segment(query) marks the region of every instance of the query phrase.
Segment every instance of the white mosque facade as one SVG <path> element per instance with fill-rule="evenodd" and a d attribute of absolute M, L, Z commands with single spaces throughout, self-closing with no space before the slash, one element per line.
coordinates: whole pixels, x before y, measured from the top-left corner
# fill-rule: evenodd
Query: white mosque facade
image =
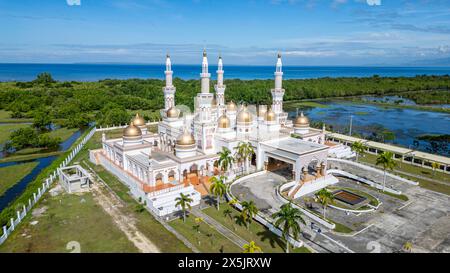
<path fill-rule="evenodd" d="M 208 193 L 208 178 L 220 173 L 218 166 L 219 153 L 226 147 L 234 154 L 239 143 L 243 142 L 250 143 L 255 152 L 251 160 L 251 171 L 274 170 L 285 167 L 292 181 L 297 181 L 299 186 L 296 191 L 303 185 L 327 177 L 326 171 L 327 159 L 330 148 L 325 142 L 325 130 L 315 129 L 310 127 L 308 118 L 301 113 L 293 121 L 288 119 L 288 115 L 283 109 L 283 98 L 285 91 L 282 86 L 282 55 L 278 55 L 274 76 L 275 80 L 274 87 L 271 91 L 272 97 L 272 106 L 262 105 L 257 106 L 237 105 L 232 101 L 225 102 L 226 85 L 224 83 L 224 74 L 222 58 L 218 59 L 217 82 L 214 86 L 214 94 L 210 89 L 210 77 L 207 55 L 204 51 L 200 76 L 201 80 L 201 90 L 194 99 L 194 112 L 183 111 L 184 108 L 176 105 L 175 97 L 176 89 L 172 81 L 173 74 L 170 56 L 166 56 L 165 85 L 162 89 L 164 96 L 164 107 L 161 111 L 162 120 L 158 124 L 158 133 L 152 133 L 147 130 L 145 120 L 137 114 L 133 121 L 124 129 L 122 138 L 107 139 L 103 134 L 101 150 L 91 150 L 91 161 L 101 165 L 114 174 L 128 186 L 135 197 L 140 198 L 152 211 L 161 216 L 172 213 L 180 209 L 176 204 L 176 199 L 182 193 L 193 199 L 192 206 L 199 204 L 201 196 Z M 236 176 L 243 173 L 244 168 L 241 163 L 234 163 L 226 174 L 230 181 Z"/>

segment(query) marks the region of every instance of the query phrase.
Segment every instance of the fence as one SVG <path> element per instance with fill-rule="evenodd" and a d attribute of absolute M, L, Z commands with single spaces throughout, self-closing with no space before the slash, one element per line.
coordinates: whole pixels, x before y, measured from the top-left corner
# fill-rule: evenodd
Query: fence
<path fill-rule="evenodd" d="M 28 200 L 28 204 L 23 206 L 20 210 L 17 211 L 17 215 L 15 219 L 13 218 L 10 219 L 10 225 L 8 228 L 5 224 L 2 229 L 2 234 L 0 237 L 0 244 L 4 243 L 8 237 L 31 210 L 33 207 L 40 199 L 43 195 L 50 187 L 57 178 L 57 170 L 56 170 L 41 184 L 43 185 L 39 187 L 37 192 L 33 193 L 33 197 Z M 90 138 L 93 136 L 96 131 L 95 126 L 83 139 L 70 153 L 58 167 L 57 169 L 66 167 L 79 152 Z"/>

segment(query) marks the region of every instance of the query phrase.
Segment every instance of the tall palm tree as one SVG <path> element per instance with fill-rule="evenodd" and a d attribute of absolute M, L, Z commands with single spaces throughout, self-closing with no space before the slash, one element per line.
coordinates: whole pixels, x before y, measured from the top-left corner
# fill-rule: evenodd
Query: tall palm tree
<path fill-rule="evenodd" d="M 289 234 L 292 234 L 294 239 L 297 239 L 299 234 L 301 230 L 299 223 L 300 222 L 306 225 L 306 224 L 299 209 L 293 207 L 291 201 L 289 203 L 282 205 L 280 211 L 276 212 L 272 216 L 275 220 L 275 226 L 279 228 L 282 224 L 282 235 L 286 242 L 286 253 L 289 253 Z"/>
<path fill-rule="evenodd" d="M 330 204 L 334 202 L 334 196 L 331 192 L 324 188 L 317 192 L 316 195 L 318 197 L 319 201 L 323 207 L 323 216 L 326 220 L 326 207 Z"/>
<path fill-rule="evenodd" d="M 235 147 L 237 157 L 241 160 L 243 160 L 245 164 L 245 172 L 248 173 L 249 167 L 249 161 L 253 155 L 255 153 L 253 148 L 249 142 L 239 142 L 237 146 L 238 147 Z"/>
<path fill-rule="evenodd" d="M 396 165 L 396 164 L 393 158 L 394 157 L 392 152 L 385 152 L 387 151 L 383 152 L 377 157 L 376 161 L 376 165 L 382 165 L 384 171 L 383 184 L 383 191 L 385 191 L 386 177 L 386 173 L 387 169 L 392 170 Z"/>
<path fill-rule="evenodd" d="M 249 244 L 244 244 L 243 247 L 243 253 L 249 253 L 262 252 L 262 249 L 258 246 L 256 245 L 254 241 L 250 241 Z"/>
<path fill-rule="evenodd" d="M 180 206 L 183 212 L 183 222 L 185 222 L 186 218 L 186 210 L 191 208 L 190 202 L 191 204 L 193 201 L 193 199 L 188 196 L 183 194 L 184 193 L 180 193 L 180 196 L 175 199 L 176 203 L 176 206 Z"/>
<path fill-rule="evenodd" d="M 216 177 L 218 176 L 214 176 L 210 178 L 211 183 L 210 188 L 211 193 L 216 196 L 217 200 L 217 210 L 219 210 L 220 199 L 226 192 L 226 186 L 224 182 L 225 181 L 225 177 L 224 176 Z"/>
<path fill-rule="evenodd" d="M 244 201 L 241 203 L 242 207 L 241 216 L 244 221 L 244 222 L 246 226 L 248 230 L 250 225 L 254 216 L 258 213 L 258 209 L 253 201 Z"/>
<path fill-rule="evenodd" d="M 230 217 L 228 218 L 232 219 L 232 212 L 231 210 L 227 208 L 227 210 L 226 208 L 223 212 L 224 217 Z"/>
<path fill-rule="evenodd" d="M 431 166 L 433 170 L 433 177 L 435 174 L 436 169 L 440 168 L 440 164 L 436 162 L 432 162 L 431 165 Z"/>
<path fill-rule="evenodd" d="M 229 149 L 225 147 L 222 147 L 222 151 L 219 152 L 219 157 L 218 164 L 225 173 L 231 166 L 234 161 L 234 159 Z"/>
<path fill-rule="evenodd" d="M 367 147 L 360 141 L 355 141 L 351 146 L 351 150 L 355 152 L 356 154 L 356 162 L 358 162 L 358 157 L 363 155 L 366 151 Z"/>

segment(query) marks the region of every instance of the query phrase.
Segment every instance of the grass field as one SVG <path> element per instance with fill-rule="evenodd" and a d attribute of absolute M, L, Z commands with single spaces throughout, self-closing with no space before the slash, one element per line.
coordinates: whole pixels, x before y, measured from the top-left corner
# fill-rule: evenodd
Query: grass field
<path fill-rule="evenodd" d="M 4 244 L 0 246 L 0 252 L 21 252 L 28 252 L 32 253 L 41 252 L 71 252 L 66 247 L 69 242 L 74 241 L 79 243 L 81 252 L 137 252 L 138 250 L 114 224 L 110 216 L 106 214 L 101 207 L 96 204 L 91 194 L 87 193 L 82 195 L 71 195 L 63 193 L 53 197 L 47 193 L 42 201 L 34 208 L 33 213 L 42 212 L 42 215 L 36 215 L 28 214 L 26 218 L 18 228 Z M 33 226 L 34 221 L 39 221 Z"/>
<path fill-rule="evenodd" d="M 71 129 L 65 128 L 64 127 L 55 130 L 48 133 L 46 134 L 49 135 L 51 137 L 59 137 L 63 141 L 67 140 L 71 135 L 79 130 L 76 128 L 69 128 Z"/>
<path fill-rule="evenodd" d="M 419 182 L 419 185 L 424 188 L 435 191 L 450 195 L 450 175 L 437 171 L 433 172 L 433 170 L 412 165 L 408 163 L 396 161 L 396 166 L 392 172 L 402 177 L 415 181 Z M 374 165 L 376 161 L 376 155 L 369 154 L 365 154 L 364 157 L 360 157 L 358 161 L 368 163 Z M 411 176 L 416 175 L 436 180 L 443 182 L 444 183 L 438 183 L 424 179 Z M 402 173 L 396 172 L 399 171 L 404 172 L 412 174 L 412 175 L 407 175 Z"/>
<path fill-rule="evenodd" d="M 0 145 L 4 143 L 8 140 L 9 140 L 10 134 L 14 131 L 20 128 L 24 128 L 29 126 L 31 125 L 25 124 L 2 124 L 4 125 L 0 125 Z"/>
<path fill-rule="evenodd" d="M 247 241 L 254 241 L 256 245 L 262 248 L 262 251 L 266 253 L 280 253 L 285 251 L 285 242 L 279 237 L 261 224 L 255 221 L 251 223 L 248 230 L 242 223 L 236 223 L 236 219 L 239 215 L 238 211 L 233 208 L 227 203 L 221 203 L 219 212 L 216 207 L 210 207 L 203 210 L 204 213 L 207 214 Z M 291 252 L 298 253 L 308 253 L 309 251 L 307 248 L 303 247 L 292 250 L 292 246 L 290 246 Z M 224 216 L 224 211 L 228 209 L 232 212 L 231 218 L 230 216 Z"/>
<path fill-rule="evenodd" d="M 304 101 L 300 102 L 285 102 L 286 107 L 289 108 L 293 108 L 297 107 L 302 108 L 302 107 L 311 108 L 327 108 L 329 107 L 325 104 L 320 103 L 312 101 Z"/>
<path fill-rule="evenodd" d="M 4 167 L 0 168 L 0 196 L 2 196 L 7 190 L 13 186 L 32 171 L 38 164 L 38 162 L 27 162 L 29 163 L 24 163 L 22 164 Z"/>
<path fill-rule="evenodd" d="M 207 253 L 217 253 L 221 252 L 228 253 L 238 253 L 243 252 L 241 248 L 225 237 L 213 228 L 207 224 L 203 222 L 200 223 L 199 232 L 193 229 L 196 224 L 195 219 L 194 221 L 195 216 L 190 216 L 186 218 L 185 224 L 182 219 L 178 219 L 172 220 L 169 224 L 181 234 L 185 237 L 202 252 Z"/>
<path fill-rule="evenodd" d="M 11 118 L 11 113 L 10 111 L 0 110 L 0 122 L 3 123 L 18 123 L 31 122 L 34 120 L 32 119 L 28 119 L 24 118 L 22 119 Z"/>

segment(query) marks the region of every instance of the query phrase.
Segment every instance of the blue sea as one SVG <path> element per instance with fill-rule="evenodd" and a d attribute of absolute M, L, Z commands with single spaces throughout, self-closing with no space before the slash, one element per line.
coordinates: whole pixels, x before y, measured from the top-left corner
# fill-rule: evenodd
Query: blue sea
<path fill-rule="evenodd" d="M 147 79 L 151 78 L 156 79 L 164 79 L 164 65 L 122 64 L 0 64 L 0 81 L 29 81 L 35 79 L 36 75 L 43 72 L 49 72 L 56 80 L 63 81 L 95 81 L 103 79 L 125 79 L 136 78 Z M 374 75 L 395 77 L 399 76 L 412 77 L 418 75 L 450 75 L 450 67 L 366 67 L 344 66 L 283 66 L 284 79 L 302 79 L 328 77 L 369 77 Z M 275 68 L 274 66 L 245 66 L 229 65 L 224 67 L 225 73 L 225 79 L 272 79 Z M 199 65 L 173 65 L 174 77 L 178 77 L 184 79 L 198 79 L 201 68 Z M 209 69 L 213 79 L 216 77 L 215 72 L 218 68 L 212 65 Z"/>

